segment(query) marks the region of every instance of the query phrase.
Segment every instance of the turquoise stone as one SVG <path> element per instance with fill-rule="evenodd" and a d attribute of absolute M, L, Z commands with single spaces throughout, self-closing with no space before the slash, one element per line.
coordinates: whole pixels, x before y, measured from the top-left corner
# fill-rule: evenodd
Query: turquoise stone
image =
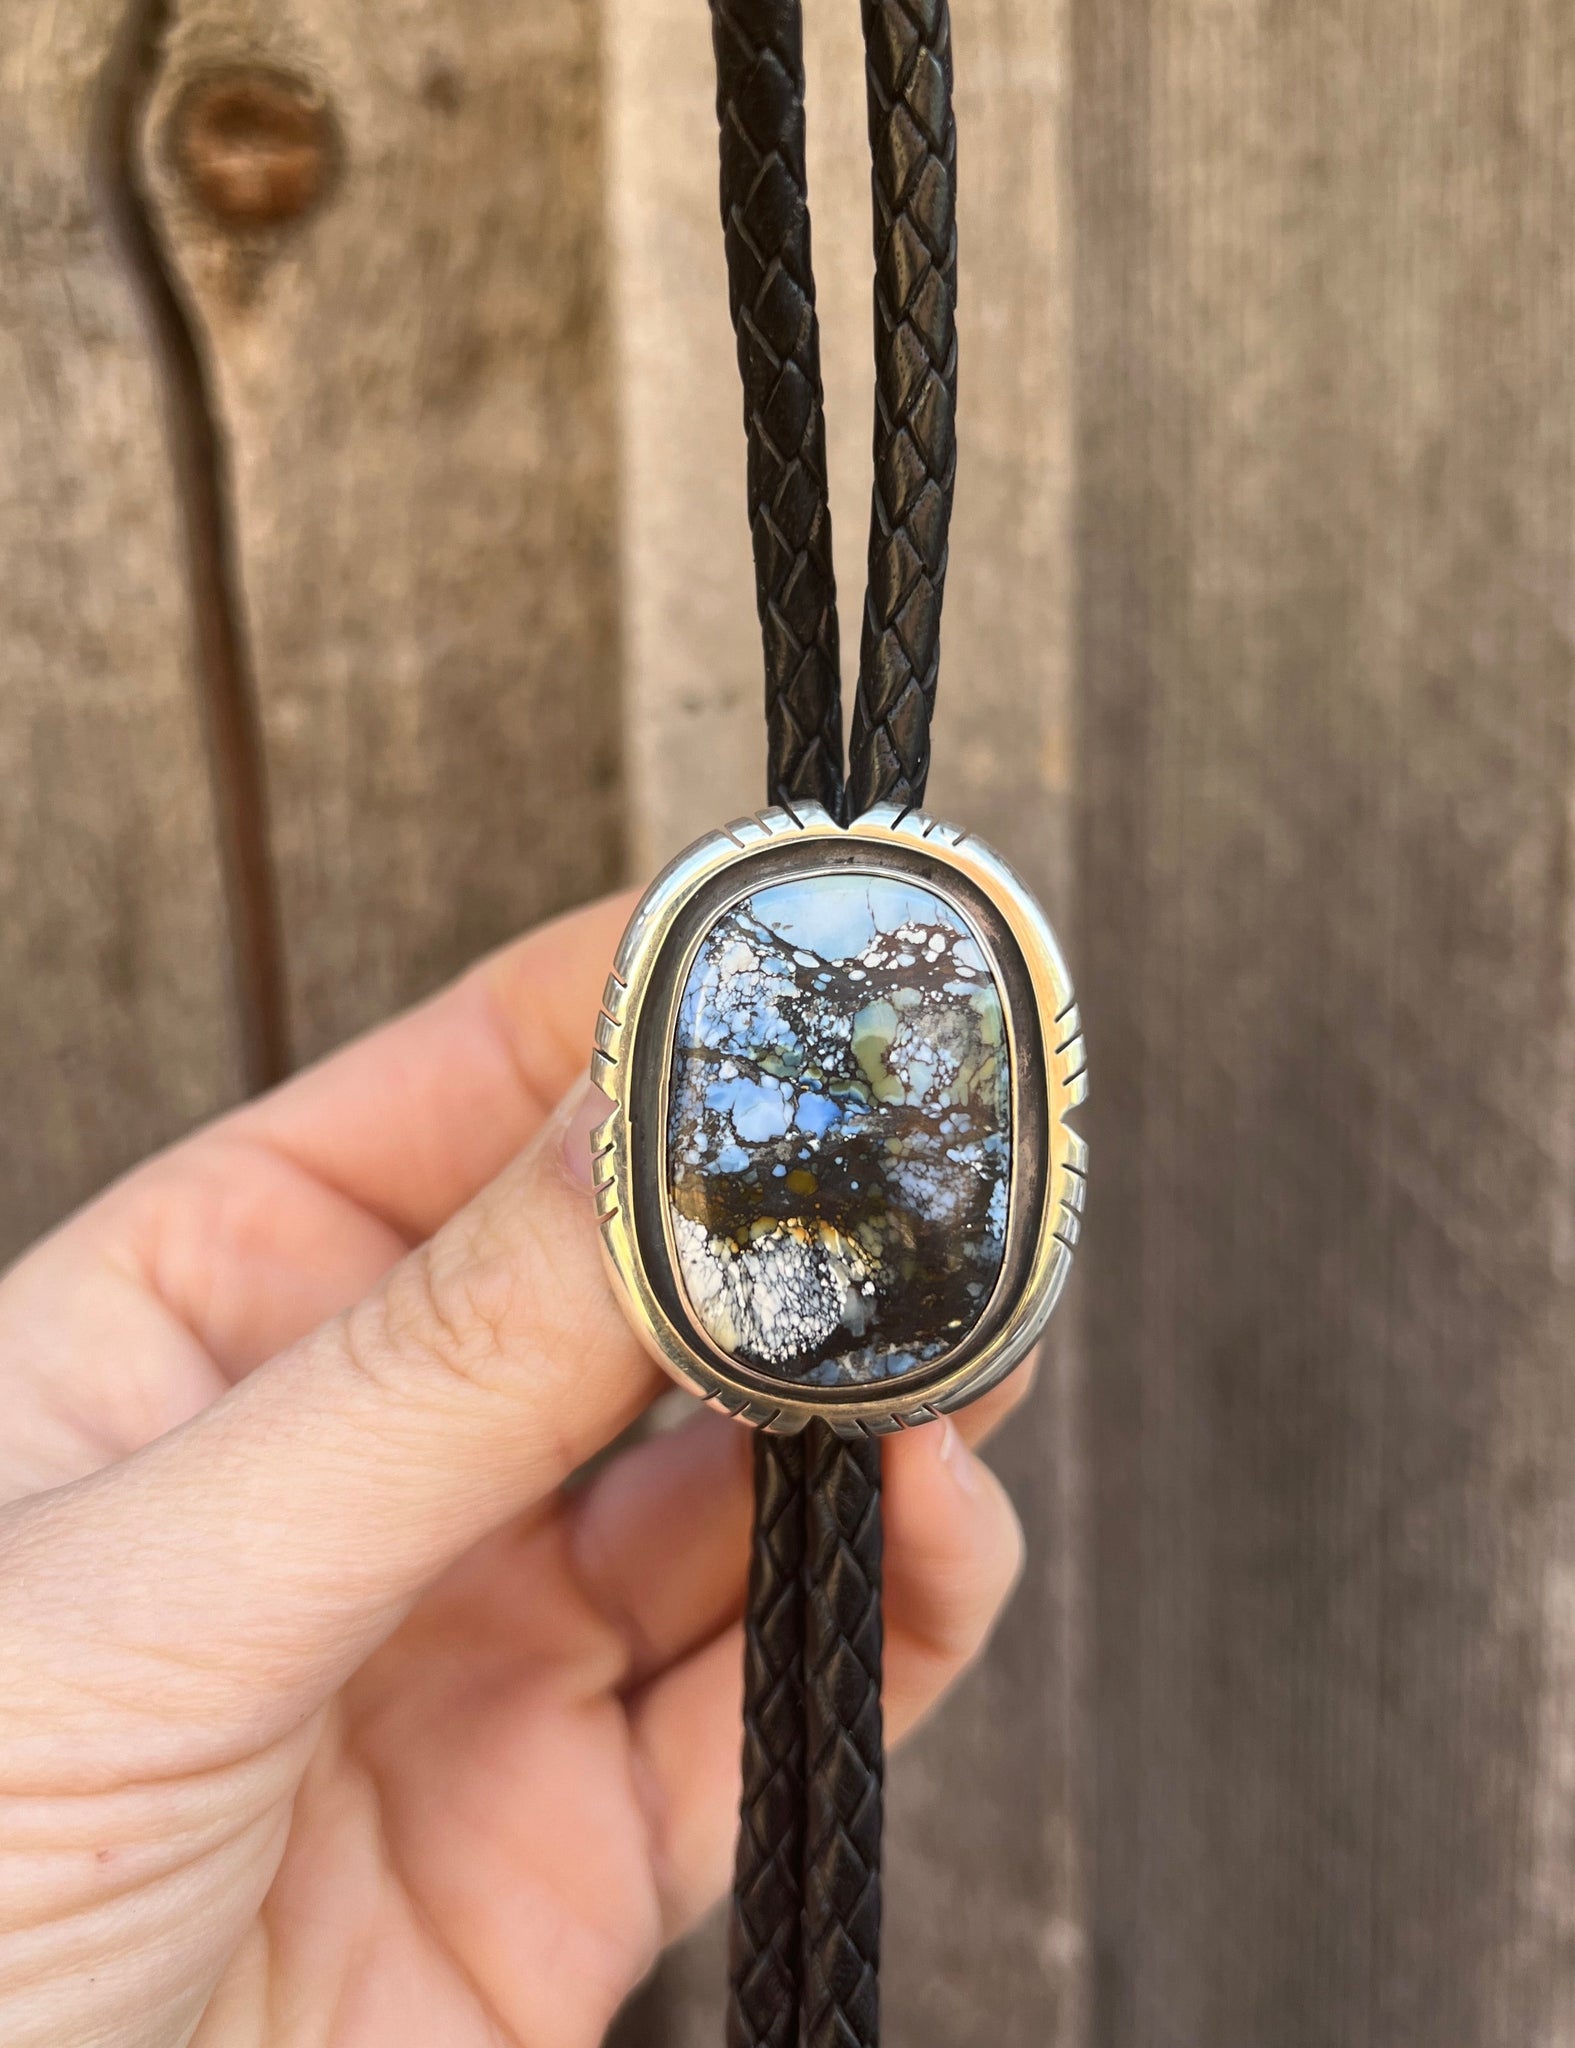
<path fill-rule="evenodd" d="M 670 1065 L 665 1183 L 683 1289 L 700 1328 L 731 1358 L 784 1381 L 830 1386 L 887 1380 L 942 1357 L 964 1340 L 987 1306 L 1004 1254 L 1012 1142 L 1010 1075 L 1001 993 L 985 955 L 961 914 L 937 893 L 907 879 L 840 872 L 766 884 L 722 913 L 703 935 L 683 989 Z"/>

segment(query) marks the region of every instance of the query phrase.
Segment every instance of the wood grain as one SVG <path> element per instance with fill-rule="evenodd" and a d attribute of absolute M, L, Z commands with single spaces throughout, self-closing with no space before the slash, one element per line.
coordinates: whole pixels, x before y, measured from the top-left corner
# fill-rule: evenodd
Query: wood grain
<path fill-rule="evenodd" d="M 0 10 L 0 128 L 6 136 L 6 174 L 0 185 L 0 810 L 0 1260 L 128 1164 L 233 1098 L 241 1082 L 225 918 L 204 753 L 180 519 L 167 456 L 154 351 L 88 185 L 95 111 L 121 19 L 118 7 L 89 0 L 43 16 L 13 3 Z"/>
<path fill-rule="evenodd" d="M 290 1038 L 307 1058 L 431 987 L 492 943 L 614 881 L 623 859 L 619 826 L 614 424 L 606 324 L 596 10 L 586 0 L 336 7 L 308 0 L 280 9 L 238 0 L 182 0 L 172 7 L 144 136 L 143 172 L 211 370 L 232 466 L 238 571 L 265 754 L 270 838 L 283 930 Z M 246 214 L 246 163 L 271 162 L 271 129 L 229 130 L 241 197 L 226 215 L 178 149 L 183 95 L 235 77 L 313 94 L 334 139 L 334 160 L 309 210 Z"/>
<path fill-rule="evenodd" d="M 607 39 L 608 211 L 622 462 L 620 539 L 632 866 L 644 874 L 719 820 L 754 809 L 763 798 L 763 690 L 745 504 L 742 404 L 729 319 L 717 186 L 715 94 L 708 11 L 685 0 L 632 0 L 619 10 L 619 33 Z"/>
<path fill-rule="evenodd" d="M 985 0 L 957 16 L 963 253 L 961 461 L 933 796 L 1020 863 L 1069 939 L 1092 1050 L 1093 1195 L 1080 1275 L 1029 1413 L 998 1454 L 1029 1524 L 1032 1569 L 985 1664 L 892 1769 L 887 2012 L 893 2042 L 1115 2048 L 1562 2048 L 1575 2041 L 1575 1303 L 1575 1055 L 1570 816 L 1575 717 L 1575 28 L 1552 0 L 1298 8 Z M 141 169 L 208 368 L 232 477 L 241 624 L 255 684 L 296 1051 L 325 1046 L 617 869 L 620 734 L 637 870 L 759 796 L 759 670 L 745 535 L 742 434 L 723 283 L 705 8 L 636 0 L 599 21 L 590 1 L 180 2 L 161 41 Z M 0 13 L 0 112 L 15 173 L 0 186 L 0 1040 L 0 1239 L 15 1244 L 131 1157 L 234 1095 L 242 1069 L 177 501 L 153 355 L 87 197 L 88 115 L 118 21 L 100 0 Z M 870 424 L 868 195 L 855 9 L 809 7 L 810 146 L 839 554 L 850 615 L 861 583 Z M 323 180 L 233 164 L 205 184 L 175 160 L 181 95 L 237 68 L 316 94 L 334 138 Z M 644 2048 L 717 2040 L 721 1969 L 713 1932 L 683 1949 L 623 2027 Z"/>
<path fill-rule="evenodd" d="M 1096 2042 L 1495 2047 L 1575 2040 L 1575 1850 L 1569 1826 L 1575 1393 L 1571 1372 L 1570 865 L 1575 311 L 1575 22 L 1553 4 L 1485 10 L 1445 0 L 1393 9 L 1076 5 L 1073 86 L 1077 235 L 1080 983 L 1096 1082 L 1087 1117 L 1097 1172 L 1083 1274 L 1092 1327 L 1096 1785 Z"/>

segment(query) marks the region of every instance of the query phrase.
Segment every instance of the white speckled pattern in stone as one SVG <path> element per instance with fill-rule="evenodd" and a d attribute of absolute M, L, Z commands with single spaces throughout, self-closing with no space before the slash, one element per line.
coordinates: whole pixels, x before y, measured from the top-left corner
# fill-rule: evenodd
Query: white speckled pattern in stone
<path fill-rule="evenodd" d="M 684 989 L 672 1057 L 666 1177 L 680 1272 L 694 1315 L 720 1350 L 784 1380 L 830 1385 L 885 1379 L 942 1356 L 968 1335 L 988 1302 L 1004 1253 L 1012 1138 L 1010 1085 L 1000 989 L 964 918 L 933 890 L 895 878 L 837 873 L 766 885 L 722 914 L 701 941 Z"/>

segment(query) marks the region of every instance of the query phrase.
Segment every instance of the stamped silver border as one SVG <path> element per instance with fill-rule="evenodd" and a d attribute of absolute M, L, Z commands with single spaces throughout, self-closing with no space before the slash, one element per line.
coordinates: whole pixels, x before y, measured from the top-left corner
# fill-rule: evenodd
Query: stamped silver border
<path fill-rule="evenodd" d="M 1087 1096 L 1085 1052 L 1071 980 L 1056 938 L 1035 901 L 1007 864 L 971 835 L 918 812 L 883 804 L 844 828 L 816 804 L 771 809 L 708 834 L 669 863 L 640 901 L 620 942 L 596 1027 L 591 1077 L 613 1106 L 592 1135 L 593 1174 L 604 1255 L 634 1328 L 669 1373 L 701 1398 L 758 1427 L 791 1433 L 818 1416 L 845 1434 L 879 1434 L 935 1418 L 976 1398 L 1007 1375 L 1042 1333 L 1069 1272 L 1084 1203 L 1088 1147 L 1065 1119 Z M 657 971 L 698 897 L 726 877 L 734 897 L 757 885 L 747 870 L 789 857 L 789 873 L 811 873 L 817 843 L 834 842 L 841 866 L 851 852 L 868 854 L 873 869 L 897 846 L 917 854 L 939 890 L 950 873 L 991 906 L 1022 956 L 1043 1050 L 1046 1106 L 1045 1155 L 1037 1164 L 1037 1215 L 1021 1215 L 1016 1115 L 1025 1053 L 1020 1005 L 1006 1002 L 1014 1094 L 1014 1165 L 1008 1227 L 1013 1297 L 998 1308 L 994 1296 L 980 1324 L 995 1323 L 984 1342 L 963 1344 L 933 1367 L 854 1388 L 796 1387 L 737 1366 L 664 1301 L 680 1284 L 670 1255 L 666 1280 L 650 1272 L 635 1209 L 642 1180 L 636 1157 L 640 1143 L 658 1143 L 664 1129 L 667 1052 L 682 975 Z M 638 1051 L 656 1033 L 662 1063 L 655 1133 L 638 1132 L 633 1112 Z M 1010 1250 L 1014 1223 L 1020 1239 L 1016 1256 Z"/>

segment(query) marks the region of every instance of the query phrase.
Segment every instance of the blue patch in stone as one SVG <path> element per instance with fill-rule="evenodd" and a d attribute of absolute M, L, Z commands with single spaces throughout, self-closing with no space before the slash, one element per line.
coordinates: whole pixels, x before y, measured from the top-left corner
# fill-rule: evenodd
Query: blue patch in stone
<path fill-rule="evenodd" d="M 724 1353 L 782 1380 L 823 1385 L 868 1383 L 910 1371 L 953 1350 L 983 1314 L 1003 1262 L 1012 1142 L 1010 1084 L 1001 991 L 962 915 L 929 888 L 896 878 L 837 873 L 766 885 L 724 912 L 701 939 L 681 997 L 670 1072 L 666 1179 L 682 1283 L 697 1321 Z"/>

